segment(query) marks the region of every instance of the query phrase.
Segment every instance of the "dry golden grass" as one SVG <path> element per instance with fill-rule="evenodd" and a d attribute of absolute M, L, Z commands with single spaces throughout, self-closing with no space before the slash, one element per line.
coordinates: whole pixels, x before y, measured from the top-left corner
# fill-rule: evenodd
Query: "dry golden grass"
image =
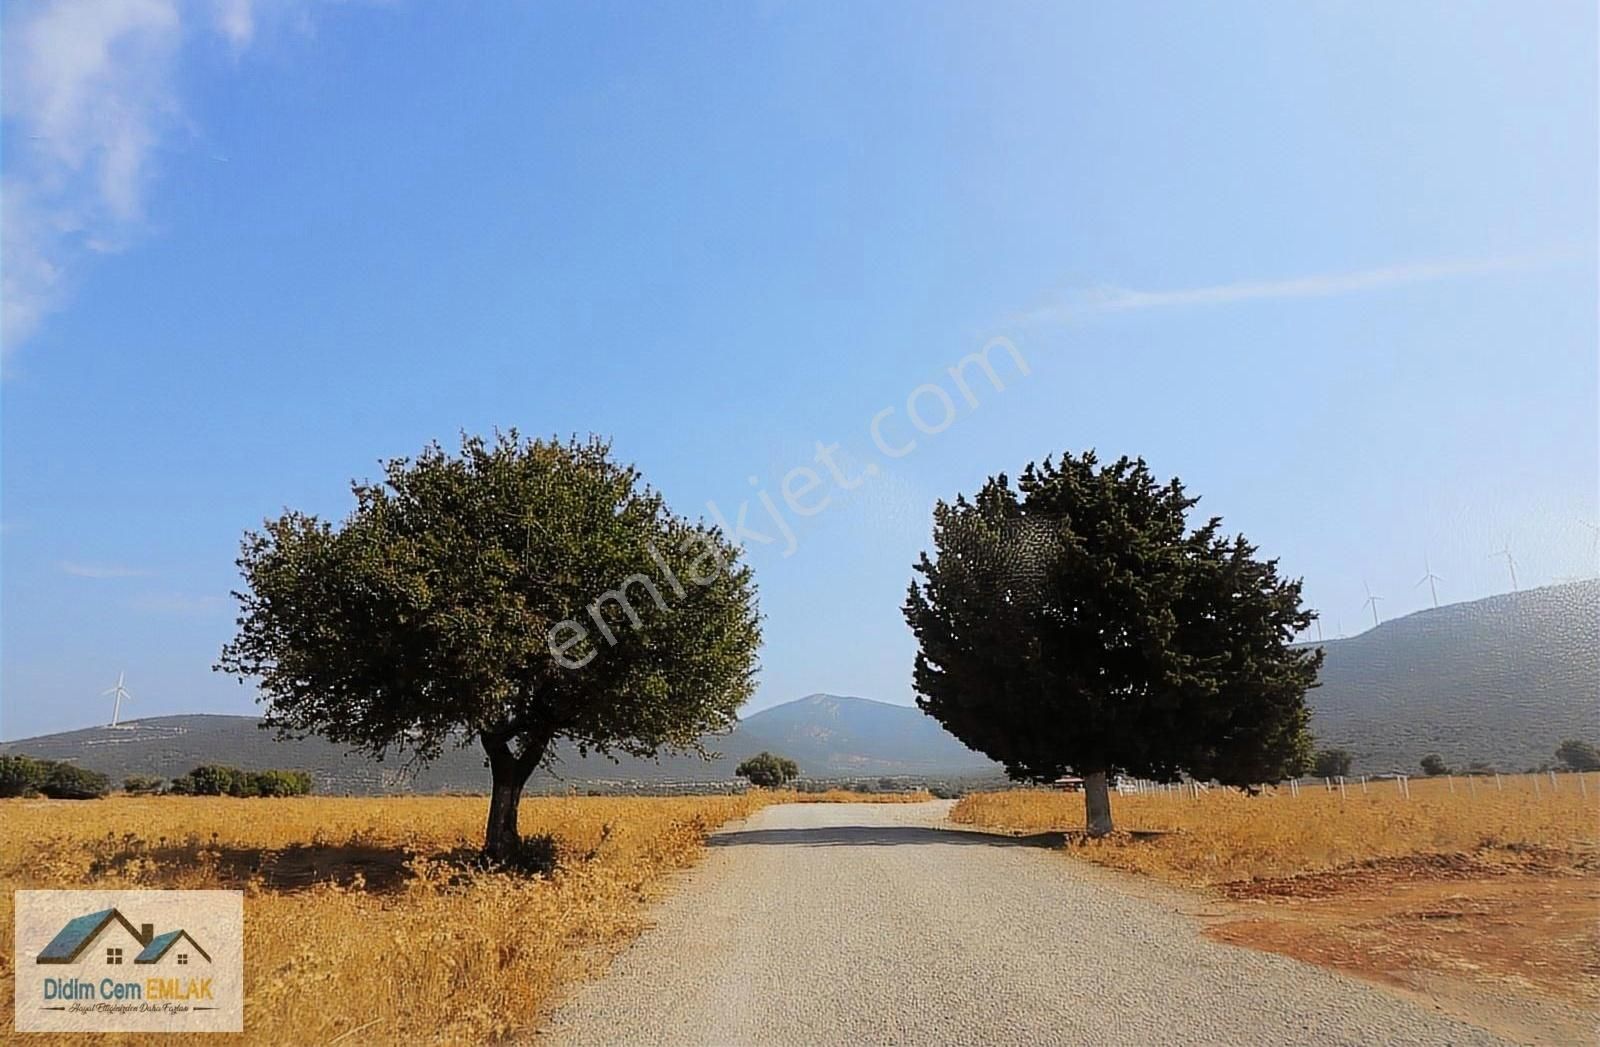
<path fill-rule="evenodd" d="M 1498 789 L 1493 778 L 1411 780 L 1409 801 L 1393 781 L 1347 784 L 1344 795 L 1319 786 L 1302 788 L 1298 797 L 1277 789 L 1252 798 L 1234 790 L 1212 789 L 1196 798 L 1177 794 L 1112 795 L 1113 816 L 1120 832 L 1102 840 L 1076 842 L 1074 853 L 1093 861 L 1193 886 L 1326 870 L 1379 857 L 1471 852 L 1497 848 L 1538 847 L 1575 856 L 1592 854 L 1600 831 L 1600 776 L 1590 774 L 1581 783 L 1577 775 L 1558 775 L 1554 791 L 1547 776 L 1504 776 Z M 1034 789 L 968 795 L 957 804 L 950 817 L 961 823 L 1028 833 L 1083 828 L 1084 802 L 1081 795 Z M 1165 829 L 1165 835 L 1137 838 L 1124 831 Z"/>
<path fill-rule="evenodd" d="M 348 1033 L 345 1043 L 474 1042 L 528 1033 L 560 983 L 584 976 L 643 927 L 643 905 L 662 889 L 668 873 L 694 860 L 709 830 L 769 803 L 818 797 L 759 791 L 741 796 L 666 798 L 528 798 L 521 803 L 521 832 L 554 837 L 560 865 L 549 879 L 472 872 L 454 852 L 476 847 L 486 812 L 485 799 L 432 797 L 265 800 L 123 797 L 93 802 L 0 800 L 0 978 L 6 985 L 0 1007 L 11 1012 L 12 891 L 23 888 L 236 887 L 245 890 L 246 1032 L 238 1041 L 257 1043 L 326 1043 Z M 97 1043 L 134 1042 L 134 1035 L 83 1037 Z"/>

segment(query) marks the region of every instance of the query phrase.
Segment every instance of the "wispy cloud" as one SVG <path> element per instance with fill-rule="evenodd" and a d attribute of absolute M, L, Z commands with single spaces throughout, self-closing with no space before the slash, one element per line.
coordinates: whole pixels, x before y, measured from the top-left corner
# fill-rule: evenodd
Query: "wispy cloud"
<path fill-rule="evenodd" d="M 1563 260 L 1565 255 L 1543 254 L 1484 259 L 1435 261 L 1272 280 L 1244 281 L 1192 288 L 1148 291 L 1112 286 L 1101 286 L 1070 293 L 1058 301 L 1023 314 L 1019 319 L 1023 323 L 1059 322 L 1093 314 L 1171 308 L 1218 306 L 1269 300 L 1322 298 L 1541 267 Z"/>
<path fill-rule="evenodd" d="M 141 577 L 146 577 L 155 573 L 150 570 L 115 564 L 91 564 L 73 561 L 62 561 L 59 565 L 62 571 L 71 576 L 94 579 L 107 579 Z"/>
<path fill-rule="evenodd" d="M 158 173 L 157 157 L 172 138 L 199 133 L 185 117 L 176 88 L 178 64 L 185 48 L 221 44 L 241 53 L 256 37 L 260 12 L 296 13 L 303 0 L 261 6 L 260 0 L 36 0 L 7 6 L 0 69 L 7 169 L 0 187 L 0 228 L 6 265 L 0 283 L 0 336 L 8 352 L 33 334 L 45 316 L 61 307 L 69 294 L 74 269 L 91 256 L 123 251 L 144 231 L 146 194 Z"/>
<path fill-rule="evenodd" d="M 224 597 L 213 595 L 201 595 L 181 593 L 147 593 L 130 600 L 128 606 L 135 611 L 150 613 L 185 615 L 202 615 L 219 614 L 231 608 L 232 602 Z"/>

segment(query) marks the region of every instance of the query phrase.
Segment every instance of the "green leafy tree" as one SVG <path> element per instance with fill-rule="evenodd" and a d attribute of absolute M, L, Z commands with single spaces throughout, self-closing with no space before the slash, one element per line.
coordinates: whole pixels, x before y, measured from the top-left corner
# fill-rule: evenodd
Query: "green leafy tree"
<path fill-rule="evenodd" d="M 1352 756 L 1348 751 L 1338 748 L 1329 748 L 1316 751 L 1311 766 L 1311 773 L 1318 777 L 1325 778 L 1344 777 L 1349 775 L 1352 763 Z"/>
<path fill-rule="evenodd" d="M 1451 768 L 1445 764 L 1441 756 L 1436 753 L 1431 753 L 1424 756 L 1420 762 L 1420 766 L 1426 776 L 1441 776 L 1451 774 Z"/>
<path fill-rule="evenodd" d="M 111 789 L 110 779 L 105 774 L 64 762 L 48 762 L 46 771 L 38 789 L 45 796 L 56 799 L 96 799 L 108 795 Z"/>
<path fill-rule="evenodd" d="M 0 797 L 25 797 L 35 795 L 44 780 L 47 768 L 47 763 L 22 755 L 0 755 Z"/>
<path fill-rule="evenodd" d="M 1571 771 L 1580 772 L 1600 770 L 1600 750 L 1593 744 L 1577 739 L 1568 739 L 1561 741 L 1554 754 L 1564 767 Z"/>
<path fill-rule="evenodd" d="M 649 756 L 666 749 L 698 749 L 701 735 L 728 729 L 753 688 L 759 625 L 752 574 L 719 529 L 673 514 L 633 467 L 615 461 L 605 441 L 523 440 L 514 432 L 463 439 L 459 455 L 432 444 L 415 458 L 388 461 L 383 482 L 352 484 L 356 507 L 339 525 L 293 511 L 246 535 L 239 563 L 245 581 L 238 634 L 223 650 L 218 669 L 259 682 L 267 724 L 290 736 L 315 733 L 376 756 L 402 753 L 416 763 L 435 759 L 447 745 L 482 745 L 492 780 L 484 853 L 500 860 L 521 853 L 516 820 L 523 787 L 536 768 L 550 759 L 552 742 L 565 738 L 580 751 Z"/>
<path fill-rule="evenodd" d="M 734 771 L 737 776 L 745 778 L 753 785 L 766 788 L 779 788 L 798 776 L 799 770 L 796 761 L 764 751 L 741 762 Z"/>
<path fill-rule="evenodd" d="M 164 780 L 158 776 L 142 775 L 130 775 L 124 778 L 122 785 L 123 791 L 130 795 L 150 795 L 160 792 L 164 784 Z"/>
<path fill-rule="evenodd" d="M 1261 560 L 1243 536 L 1224 538 L 1217 517 L 1190 531 L 1187 512 L 1197 503 L 1176 479 L 1160 485 L 1143 462 L 1124 458 L 1103 467 L 1090 452 L 1026 467 L 1015 488 L 1004 474 L 989 480 L 975 496 L 935 506 L 933 556 L 923 553 L 903 611 L 920 644 L 913 676 L 920 706 L 966 744 L 1002 763 L 1013 778 L 1047 782 L 1073 771 L 1085 778 L 1088 831 L 1097 835 L 1112 830 L 1106 775 L 1113 770 L 1168 781 L 1182 773 L 1241 787 L 1301 774 L 1311 755 L 1305 691 L 1313 685 L 1323 652 L 1290 645 L 1316 616 L 1301 606 L 1301 582 L 1279 578 L 1275 560 Z"/>

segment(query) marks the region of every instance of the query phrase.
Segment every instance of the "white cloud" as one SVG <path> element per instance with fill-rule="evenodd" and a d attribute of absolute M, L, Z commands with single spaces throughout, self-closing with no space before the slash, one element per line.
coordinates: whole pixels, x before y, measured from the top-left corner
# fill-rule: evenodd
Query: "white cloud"
<path fill-rule="evenodd" d="M 158 173 L 155 159 L 164 142 L 181 133 L 191 133 L 175 90 L 177 66 L 184 47 L 222 40 L 237 53 L 248 47 L 258 32 L 258 0 L 38 0 L 6 6 L 0 79 L 6 137 L 6 173 L 0 188 L 0 234 L 3 238 L 4 274 L 0 294 L 0 344 L 9 352 L 32 335 L 46 315 L 61 307 L 70 290 L 73 267 L 91 255 L 122 251 L 143 229 L 147 191 Z"/>
<path fill-rule="evenodd" d="M 1320 298 L 1530 268 L 1560 260 L 1560 254 L 1477 260 L 1437 261 L 1274 280 L 1246 281 L 1195 288 L 1151 291 L 1105 286 L 1069 294 L 1062 301 L 1028 312 L 1018 319 L 1024 323 L 1058 322 L 1092 314 L 1170 308 L 1225 305 L 1264 300 Z"/>
<path fill-rule="evenodd" d="M 207 615 L 221 613 L 230 609 L 232 604 L 228 598 L 214 595 L 200 595 L 181 593 L 147 593 L 134 598 L 128 605 L 131 609 L 147 613 L 185 615 Z"/>
<path fill-rule="evenodd" d="M 107 579 L 149 576 L 154 572 L 144 569 L 112 564 L 92 564 L 70 561 L 62 561 L 59 566 L 64 573 L 77 577 L 96 579 Z"/>

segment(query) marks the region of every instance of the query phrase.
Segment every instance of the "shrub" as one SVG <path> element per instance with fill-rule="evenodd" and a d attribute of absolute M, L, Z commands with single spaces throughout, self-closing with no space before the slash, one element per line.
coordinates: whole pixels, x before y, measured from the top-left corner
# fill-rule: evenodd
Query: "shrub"
<path fill-rule="evenodd" d="M 122 787 L 124 792 L 131 795 L 148 795 L 160 792 L 164 783 L 160 777 L 147 775 L 130 775 L 123 780 Z"/>
<path fill-rule="evenodd" d="M 1431 753 L 1424 756 L 1420 762 L 1420 767 L 1426 775 L 1432 777 L 1450 774 L 1451 770 L 1437 753 Z"/>
<path fill-rule="evenodd" d="M 1554 753 L 1566 769 L 1577 772 L 1600 770 L 1600 750 L 1594 745 L 1578 739 L 1565 739 L 1560 744 Z"/>
<path fill-rule="evenodd" d="M 1337 748 L 1318 750 L 1313 757 L 1312 773 L 1317 777 L 1329 778 L 1349 776 L 1353 757 L 1348 751 Z"/>
<path fill-rule="evenodd" d="M 284 770 L 246 771 L 224 765 L 202 765 L 172 781 L 169 792 L 180 795 L 251 797 L 284 797 L 308 795 L 312 789 L 312 780 L 309 772 Z"/>
<path fill-rule="evenodd" d="M 311 775 L 306 771 L 267 770 L 253 773 L 248 776 L 252 794 L 264 797 L 284 797 L 308 795 L 312 789 Z"/>
<path fill-rule="evenodd" d="M 24 797 L 36 794 L 44 779 L 47 768 L 47 763 L 22 755 L 0 755 L 0 797 Z"/>
<path fill-rule="evenodd" d="M 780 787 L 798 776 L 798 766 L 793 760 L 764 751 L 739 763 L 735 771 L 735 775 L 748 779 L 752 785 L 761 787 L 774 788 Z"/>
<path fill-rule="evenodd" d="M 55 799 L 91 799 L 104 797 L 110 792 L 111 784 L 109 777 L 104 774 L 64 762 L 49 762 L 43 780 L 37 788 L 46 796 Z"/>

